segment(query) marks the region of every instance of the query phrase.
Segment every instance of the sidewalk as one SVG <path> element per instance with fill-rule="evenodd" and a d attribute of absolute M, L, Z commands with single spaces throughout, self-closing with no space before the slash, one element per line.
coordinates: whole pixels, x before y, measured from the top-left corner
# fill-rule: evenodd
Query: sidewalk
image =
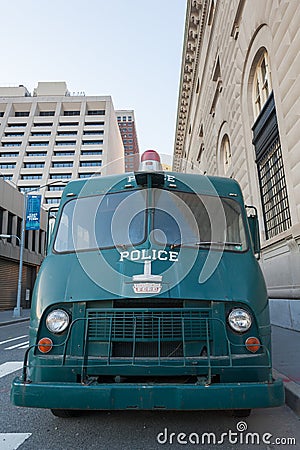
<path fill-rule="evenodd" d="M 30 309 L 22 309 L 21 317 L 15 318 L 17 317 L 13 317 L 13 310 L 0 311 L 0 326 L 8 325 L 10 324 L 24 322 L 29 320 L 30 316 Z"/>
<path fill-rule="evenodd" d="M 283 379 L 285 388 L 286 404 L 300 417 L 300 332 L 291 330 L 273 325 L 272 328 L 272 352 L 273 372 L 274 378 L 279 378 Z"/>
<path fill-rule="evenodd" d="M 273 370 L 274 378 L 282 378 L 285 386 L 286 401 L 287 405 L 291 408 L 300 416 L 300 332 L 287 329 L 276 326 L 272 326 L 272 352 Z M 22 314 L 20 318 L 13 318 L 13 310 L 5 311 L 0 311 L 0 326 L 27 321 L 29 321 L 30 313 L 30 309 L 23 309 Z"/>

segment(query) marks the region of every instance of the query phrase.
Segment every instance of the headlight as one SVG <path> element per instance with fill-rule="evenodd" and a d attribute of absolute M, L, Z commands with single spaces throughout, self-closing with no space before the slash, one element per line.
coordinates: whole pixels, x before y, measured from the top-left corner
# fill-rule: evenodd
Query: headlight
<path fill-rule="evenodd" d="M 248 331 L 251 326 L 252 322 L 252 319 L 250 314 L 245 310 L 241 308 L 236 308 L 231 311 L 228 317 L 228 322 L 231 327 L 234 331 L 240 332 L 242 333 Z"/>
<path fill-rule="evenodd" d="M 64 310 L 58 309 L 49 313 L 46 319 L 46 325 L 49 331 L 53 333 L 60 333 L 62 332 L 68 327 L 69 323 L 69 316 Z"/>

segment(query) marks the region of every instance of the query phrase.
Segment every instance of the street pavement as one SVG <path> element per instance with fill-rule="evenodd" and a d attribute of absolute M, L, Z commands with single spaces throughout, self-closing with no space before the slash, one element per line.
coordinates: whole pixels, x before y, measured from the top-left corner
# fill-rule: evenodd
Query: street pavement
<path fill-rule="evenodd" d="M 285 388 L 286 402 L 289 407 L 293 409 L 296 414 L 300 417 L 300 336 L 300 332 L 287 329 L 276 326 L 272 326 L 272 351 L 273 371 L 274 377 L 283 379 Z M 21 313 L 21 317 L 17 318 L 13 317 L 13 310 L 4 311 L 0 311 L 0 327 L 5 325 L 29 321 L 30 317 L 30 309 L 23 309 Z"/>

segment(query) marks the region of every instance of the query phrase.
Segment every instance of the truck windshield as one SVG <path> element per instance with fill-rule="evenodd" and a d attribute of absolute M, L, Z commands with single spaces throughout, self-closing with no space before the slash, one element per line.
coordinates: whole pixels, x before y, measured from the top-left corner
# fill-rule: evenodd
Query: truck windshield
<path fill-rule="evenodd" d="M 145 238 L 146 216 L 146 190 L 141 191 L 111 193 L 104 195 L 82 198 L 72 200 L 65 204 L 60 221 L 54 245 L 54 250 L 58 252 L 67 252 L 89 250 L 100 248 L 107 248 L 117 246 L 136 245 L 142 242 Z"/>
<path fill-rule="evenodd" d="M 171 245 L 173 248 L 181 246 L 199 246 L 217 248 L 224 247 L 225 250 L 244 251 L 247 247 L 245 230 L 242 217 L 240 205 L 234 200 L 226 198 L 182 192 L 172 192 L 156 189 L 154 195 L 155 208 L 154 211 L 153 230 L 154 240 L 159 243 Z"/>
<path fill-rule="evenodd" d="M 151 222 L 151 230 L 150 239 L 160 245 L 169 245 L 174 248 L 181 246 L 209 246 L 217 250 L 222 246 L 226 250 L 242 251 L 247 248 L 245 231 L 240 206 L 235 200 L 191 193 L 153 189 L 150 201 L 152 208 L 147 208 L 147 190 L 129 191 L 76 199 L 70 201 L 64 205 L 53 249 L 57 252 L 70 252 L 102 248 L 134 246 L 142 243 L 146 238 L 147 217 Z"/>

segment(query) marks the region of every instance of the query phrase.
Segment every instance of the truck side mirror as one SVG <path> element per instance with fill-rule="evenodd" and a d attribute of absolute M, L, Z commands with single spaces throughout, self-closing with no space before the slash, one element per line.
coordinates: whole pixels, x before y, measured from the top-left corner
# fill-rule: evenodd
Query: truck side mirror
<path fill-rule="evenodd" d="M 45 255 L 46 253 L 47 255 L 50 242 L 52 236 L 57 213 L 58 209 L 57 207 L 50 207 L 48 210 L 47 229 L 45 251 Z"/>
<path fill-rule="evenodd" d="M 247 217 L 249 226 L 250 233 L 252 241 L 253 247 L 254 252 L 258 260 L 260 257 L 260 249 L 261 251 L 260 244 L 259 226 L 257 214 L 257 209 L 253 206 L 246 206 L 247 209 L 250 208 L 254 210 L 254 213 L 252 213 Z"/>

